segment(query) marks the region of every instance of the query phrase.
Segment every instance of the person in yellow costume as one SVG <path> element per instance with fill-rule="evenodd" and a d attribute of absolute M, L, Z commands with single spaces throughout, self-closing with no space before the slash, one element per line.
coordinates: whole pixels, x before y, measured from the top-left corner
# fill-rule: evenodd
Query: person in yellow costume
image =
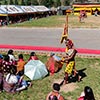
<path fill-rule="evenodd" d="M 77 52 L 77 51 L 74 47 L 74 46 L 73 42 L 69 39 L 66 39 L 65 41 L 66 47 L 65 51 L 66 55 L 64 56 L 63 57 L 63 62 L 66 63 L 65 73 L 64 82 L 65 84 L 68 83 L 68 76 L 72 74 L 72 70 L 74 72 L 74 76 L 76 76 L 77 72 L 78 73 L 75 67 L 75 56 Z"/>

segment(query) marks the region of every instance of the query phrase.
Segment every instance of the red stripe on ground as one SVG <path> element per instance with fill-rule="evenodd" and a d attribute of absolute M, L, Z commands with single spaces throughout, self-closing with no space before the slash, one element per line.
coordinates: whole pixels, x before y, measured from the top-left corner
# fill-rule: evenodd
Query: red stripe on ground
<path fill-rule="evenodd" d="M 65 48 L 55 47 L 39 46 L 26 46 L 20 45 L 22 46 L 14 45 L 5 45 L 1 44 L 0 47 L 0 49 L 11 49 L 24 50 L 36 50 L 47 51 L 60 52 L 65 52 Z M 100 54 L 100 50 L 84 49 L 77 48 L 78 53 L 87 54 Z"/>

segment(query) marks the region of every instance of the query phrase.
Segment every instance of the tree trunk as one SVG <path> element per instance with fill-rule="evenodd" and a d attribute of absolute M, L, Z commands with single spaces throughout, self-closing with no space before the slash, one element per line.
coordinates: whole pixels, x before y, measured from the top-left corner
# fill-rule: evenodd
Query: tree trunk
<path fill-rule="evenodd" d="M 65 6 L 65 0 L 60 0 L 61 4 L 61 6 Z"/>

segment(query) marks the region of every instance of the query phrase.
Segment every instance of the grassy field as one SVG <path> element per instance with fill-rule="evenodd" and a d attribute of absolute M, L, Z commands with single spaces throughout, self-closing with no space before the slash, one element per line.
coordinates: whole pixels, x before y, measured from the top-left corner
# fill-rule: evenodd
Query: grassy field
<path fill-rule="evenodd" d="M 81 82 L 72 82 L 68 84 L 61 87 L 61 91 L 60 91 L 63 96 L 64 96 L 66 100 L 77 100 L 77 99 L 80 95 L 84 88 L 84 86 L 89 86 L 93 89 L 96 100 L 100 100 L 100 76 L 99 78 L 100 70 L 100 58 L 84 58 L 76 57 L 76 66 L 77 70 L 83 70 L 83 74 L 86 75 L 82 80 Z M 60 82 L 63 78 L 64 74 L 65 64 L 62 69 L 57 73 L 56 73 L 52 76 L 48 76 L 43 79 L 32 81 L 33 84 L 31 88 L 27 88 L 29 89 L 21 92 L 22 93 L 10 94 L 3 92 L 0 95 L 0 100 L 45 100 L 45 99 L 47 95 L 52 89 L 52 84 L 55 82 Z M 63 28 L 66 20 L 66 16 L 50 16 L 50 17 L 38 19 L 33 20 L 24 22 L 23 23 L 19 23 L 8 26 L 10 27 L 49 27 L 47 28 L 54 27 L 58 27 Z M 76 28 L 74 27 L 83 28 L 99 28 L 100 26 L 100 16 L 94 17 L 96 16 L 89 16 L 86 18 L 84 20 L 81 24 L 79 21 L 78 16 L 69 15 L 68 22 L 68 27 L 71 28 Z M 39 56 L 40 60 L 45 63 L 46 62 L 47 56 L 45 55 L 43 56 Z M 28 57 L 28 56 L 26 55 L 24 56 L 27 61 Z M 28 79 L 26 76 L 25 79 Z"/>
<path fill-rule="evenodd" d="M 77 70 L 81 70 L 84 75 L 85 75 L 87 76 L 83 77 L 82 81 L 80 82 L 75 81 L 63 86 L 61 86 L 61 91 L 60 91 L 63 96 L 64 96 L 66 100 L 77 100 L 77 99 L 83 90 L 84 86 L 88 86 L 92 87 L 92 88 L 94 92 L 94 94 L 96 98 L 96 100 L 99 100 L 100 98 L 100 76 L 99 78 L 100 70 L 100 59 L 98 58 L 84 58 L 76 57 L 76 66 Z M 31 88 L 29 86 L 28 90 L 25 90 L 19 93 L 14 94 L 10 94 L 5 92 L 0 93 L 0 100 L 45 100 L 45 99 L 47 95 L 52 89 L 52 85 L 55 81 L 56 82 L 62 81 L 64 74 L 65 64 L 62 69 L 57 73 L 56 73 L 52 76 L 48 76 L 42 79 L 38 80 L 32 81 L 33 84 Z M 46 55 L 40 56 L 38 54 L 39 59 L 44 63 L 46 62 L 47 57 Z M 24 59 L 25 57 L 26 61 L 29 56 L 28 55 L 24 55 Z M 25 79 L 27 80 L 28 79 L 25 75 Z"/>
<path fill-rule="evenodd" d="M 52 27 L 60 27 L 61 28 L 62 27 L 63 28 L 66 21 L 66 16 L 64 15 L 61 15 L 57 16 L 51 16 L 44 18 L 37 19 L 33 19 L 29 21 L 26 21 L 22 23 L 19 23 L 15 24 L 9 26 L 11 27 L 49 27 L 47 28 Z M 93 16 L 86 16 L 88 17 L 84 19 L 83 22 L 80 23 L 79 21 L 79 17 L 78 16 L 70 15 L 68 17 L 68 27 L 71 28 L 77 28 L 75 27 L 81 28 L 79 27 L 86 28 L 99 28 L 100 27 L 100 23 L 99 19 L 100 21 L 100 16 L 96 16 L 98 17 L 91 15 Z"/>

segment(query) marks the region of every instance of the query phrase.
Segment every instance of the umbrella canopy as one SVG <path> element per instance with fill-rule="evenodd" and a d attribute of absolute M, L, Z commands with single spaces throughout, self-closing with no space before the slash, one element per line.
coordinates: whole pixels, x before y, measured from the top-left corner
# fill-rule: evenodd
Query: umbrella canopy
<path fill-rule="evenodd" d="M 48 72 L 46 68 L 45 64 L 44 64 L 39 60 L 30 60 L 25 66 L 24 70 L 24 74 L 32 80 L 35 80 L 40 79 L 44 77 L 48 74 Z"/>

